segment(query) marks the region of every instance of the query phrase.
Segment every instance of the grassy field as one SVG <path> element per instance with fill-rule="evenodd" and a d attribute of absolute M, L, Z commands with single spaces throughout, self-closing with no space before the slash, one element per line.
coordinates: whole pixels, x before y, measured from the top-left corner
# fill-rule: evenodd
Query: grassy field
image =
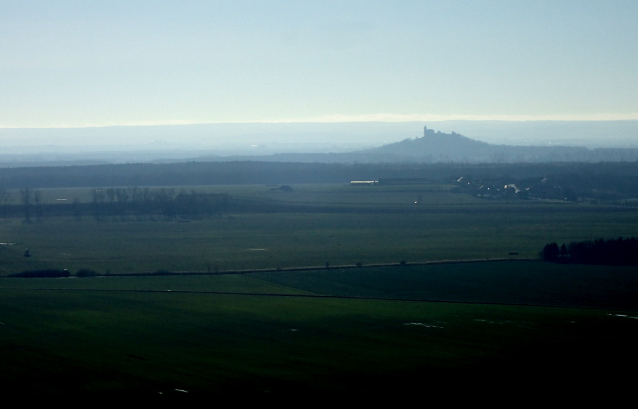
<path fill-rule="evenodd" d="M 209 187 L 203 190 L 250 199 L 304 205 L 345 206 L 346 212 L 243 212 L 188 222 L 110 219 L 98 223 L 91 218 L 47 218 L 29 224 L 17 219 L 0 220 L 0 275 L 47 268 L 78 270 L 85 267 L 109 276 L 89 278 L 47 279 L 0 278 L 0 390 L 6 394 L 27 393 L 31 395 L 176 396 L 231 395 L 235 398 L 333 397 L 343 393 L 359 397 L 436 394 L 453 386 L 477 394 L 494 387 L 515 391 L 562 390 L 566 378 L 585 388 L 629 388 L 624 372 L 638 363 L 635 347 L 638 331 L 638 282 L 633 268 L 559 265 L 533 261 L 513 261 L 368 268 L 368 264 L 498 258 L 535 258 L 546 243 L 638 236 L 637 212 L 622 208 L 559 203 L 487 201 L 449 192 L 449 186 L 389 187 L 372 191 L 369 187 L 303 185 L 286 194 L 266 186 Z M 221 274 L 229 270 L 324 266 L 329 261 L 330 266 L 363 264 L 363 268 Z M 179 272 L 199 271 L 219 274 L 130 277 L 116 276 L 122 273 L 146 273 L 160 270 Z M 47 200 L 85 198 L 86 190 L 43 191 Z M 28 247 L 33 257 L 22 257 Z"/>
<path fill-rule="evenodd" d="M 534 261 L 491 261 L 487 262 L 449 263 L 385 267 L 339 268 L 305 271 L 286 271 L 232 274 L 149 276 L 107 276 L 88 278 L 49 279 L 41 278 L 5 278 L 0 280 L 0 288 L 20 290 L 115 291 L 158 292 L 194 292 L 222 294 L 245 294 L 349 297 L 417 301 L 432 301 L 495 304 L 549 306 L 638 310 L 638 278 L 634 267 L 565 265 Z"/>
<path fill-rule="evenodd" d="M 46 218 L 41 222 L 25 223 L 19 219 L 9 219 L 0 223 L 0 276 L 23 270 L 45 268 L 68 269 L 73 272 L 85 268 L 112 274 L 163 270 L 178 271 L 217 271 L 266 268 L 333 265 L 391 263 L 451 259 L 478 259 L 507 257 L 513 250 L 522 258 L 535 258 L 546 243 L 555 241 L 559 243 L 581 240 L 638 236 L 638 219 L 636 212 L 606 207 L 563 204 L 494 203 L 484 201 L 479 204 L 422 205 L 431 212 L 410 213 L 391 205 L 385 213 L 242 213 L 186 222 L 166 221 L 107 220 L 101 223 L 85 216 L 80 222 L 70 218 Z M 33 257 L 24 259 L 23 254 L 28 247 Z"/>
<path fill-rule="evenodd" d="M 576 268 L 561 265 L 549 273 L 533 263 L 513 262 L 480 264 L 423 266 L 297 273 L 288 272 L 239 275 L 148 277 L 113 277 L 78 279 L 5 279 L 0 282 L 1 335 L 0 386 L 6 394 L 27 389 L 31 395 L 79 395 L 88 394 L 156 396 L 162 394 L 195 397 L 203 395 L 234 395 L 245 398 L 273 398 L 309 396 L 419 394 L 425 389 L 433 392 L 451 382 L 467 390 L 483 389 L 498 380 L 500 387 L 514 387 L 513 379 L 532 385 L 539 370 L 544 372 L 544 382 L 559 381 L 556 375 L 599 386 L 623 380 L 615 374 L 636 363 L 635 336 L 637 329 L 635 301 L 632 309 L 583 308 L 581 294 L 597 293 L 588 303 L 612 302 L 623 287 L 629 300 L 635 300 L 635 279 L 629 270 L 615 267 L 578 277 Z M 447 298 L 454 302 L 427 302 L 347 298 L 343 297 L 375 297 L 420 299 Z M 558 308 L 524 305 L 490 305 L 481 302 L 516 302 L 563 304 Z M 518 285 L 519 299 L 510 295 Z M 563 274 L 562 280 L 554 281 L 554 274 Z M 575 294 L 571 291 L 577 284 L 582 288 Z M 488 373 L 490 383 L 479 376 Z M 331 298 L 307 297 L 335 295 Z"/>

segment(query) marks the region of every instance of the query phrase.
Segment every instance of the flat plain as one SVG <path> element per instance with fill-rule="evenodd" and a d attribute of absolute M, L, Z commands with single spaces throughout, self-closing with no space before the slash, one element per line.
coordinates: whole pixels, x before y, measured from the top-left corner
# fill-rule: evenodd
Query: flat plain
<path fill-rule="evenodd" d="M 17 218 L 3 220 L 0 226 L 0 274 L 5 275 L 18 271 L 42 268 L 67 269 L 72 272 L 86 267 L 101 273 L 146 273 L 156 271 L 219 271 L 310 266 L 392 263 L 443 260 L 465 260 L 509 257 L 512 251 L 520 258 L 536 258 L 545 243 L 638 236 L 637 212 L 635 208 L 551 202 L 487 200 L 450 192 L 450 186 L 432 185 L 399 187 L 393 186 L 358 187 L 337 185 L 295 185 L 293 193 L 285 193 L 268 186 L 239 186 L 201 187 L 204 192 L 224 193 L 265 203 L 285 206 L 292 203 L 296 207 L 279 211 L 245 211 L 198 219 L 161 219 L 108 217 L 98 222 L 88 215 L 77 218 L 51 217 L 29 223 Z M 51 189 L 44 192 L 45 198 L 55 204 L 59 198 L 88 200 L 89 189 Z M 28 247 L 31 258 L 21 257 Z"/>
<path fill-rule="evenodd" d="M 434 393 L 452 384 L 477 392 L 492 387 L 559 389 L 566 377 L 586 385 L 629 387 L 622 372 L 638 363 L 634 346 L 638 329 L 637 280 L 632 267 L 557 265 L 534 260 L 546 242 L 638 236 L 637 212 L 631 209 L 565 203 L 488 201 L 450 192 L 449 187 L 439 186 L 361 190 L 369 187 L 304 185 L 287 194 L 264 186 L 208 188 L 212 191 L 281 203 L 326 203 L 328 211 L 244 212 L 194 220 L 147 220 L 48 218 L 30 224 L 13 218 L 0 222 L 2 274 L 42 268 L 68 269 L 73 276 L 61 279 L 0 278 L 0 386 L 6 394 L 27 391 L 32 395 L 179 396 L 225 395 L 262 399 L 297 396 L 366 396 Z M 72 273 L 82 268 L 95 270 L 97 277 L 75 278 Z M 46 192 L 53 199 L 85 191 Z M 332 205 L 353 207 L 356 211 L 335 211 Z M 181 273 L 176 275 L 142 275 L 159 271 Z M 452 263 L 410 265 L 445 260 Z M 290 271 L 307 265 L 318 269 Z M 22 257 L 27 247 L 33 256 Z"/>

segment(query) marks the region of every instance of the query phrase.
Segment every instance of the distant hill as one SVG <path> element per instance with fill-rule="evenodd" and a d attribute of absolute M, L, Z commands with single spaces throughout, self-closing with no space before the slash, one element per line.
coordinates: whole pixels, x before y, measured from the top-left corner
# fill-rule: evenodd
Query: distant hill
<path fill-rule="evenodd" d="M 67 166 L 86 164 L 129 163 L 152 163 L 255 161 L 315 163 L 464 163 L 625 162 L 638 160 L 638 149 L 633 147 L 597 148 L 560 145 L 561 141 L 575 141 L 587 134 L 584 130 L 590 129 L 602 141 L 605 134 L 610 142 L 620 137 L 634 141 L 638 126 L 638 121 L 591 122 L 576 124 L 564 122 L 497 123 L 487 128 L 477 128 L 481 140 L 471 139 L 456 132 L 446 133 L 424 127 L 423 136 L 401 139 L 414 134 L 410 129 L 421 127 L 422 123 L 305 124 L 219 124 L 180 126 L 84 128 L 72 129 L 0 129 L 0 139 L 6 144 L 0 154 L 0 167 Z M 70 147 L 79 137 L 87 141 L 111 141 L 113 135 L 133 141 L 150 143 L 114 147 L 107 145 L 91 145 Z M 10 141 L 16 142 L 23 141 L 54 140 L 61 145 L 41 146 L 11 146 Z M 448 129 L 453 125 L 478 127 L 477 120 L 439 123 Z M 487 138 L 486 133 L 505 128 L 498 138 Z M 484 141 L 512 141 L 520 146 L 488 143 Z M 190 142 L 182 145 L 171 142 L 176 140 Z M 545 145 L 533 144 L 533 141 L 546 141 Z M 186 139 L 178 138 L 183 133 Z"/>
<path fill-rule="evenodd" d="M 443 162 L 482 163 L 550 162 L 604 162 L 634 161 L 638 160 L 638 149 L 632 148 L 603 148 L 589 149 L 582 147 L 552 146 L 522 146 L 496 145 L 474 140 L 454 132 L 448 134 L 434 131 L 425 126 L 423 136 L 356 152 L 350 154 L 361 160 L 361 156 L 365 157 L 371 162 L 403 161 L 432 163 Z"/>
<path fill-rule="evenodd" d="M 532 163 L 555 162 L 630 162 L 638 161 L 638 148 L 598 148 L 592 149 L 574 146 L 519 146 L 490 144 L 472 139 L 454 132 L 448 134 L 430 129 L 426 126 L 422 137 L 410 138 L 376 147 L 344 153 L 283 153 L 270 155 L 252 156 L 208 156 L 195 158 L 201 161 L 218 161 L 253 160 L 279 162 L 352 163 L 381 163 L 404 162 L 429 163 L 516 163 L 525 162 Z"/>
<path fill-rule="evenodd" d="M 449 134 L 434 131 L 425 127 L 424 130 L 424 136 L 412 139 L 406 139 L 402 141 L 381 146 L 381 147 L 365 150 L 360 152 L 374 156 L 384 156 L 398 158 L 414 159 L 427 162 L 450 161 L 456 162 L 460 161 L 467 162 L 474 162 L 478 158 L 485 158 L 490 156 L 494 152 L 491 144 L 474 140 L 453 132 Z"/>

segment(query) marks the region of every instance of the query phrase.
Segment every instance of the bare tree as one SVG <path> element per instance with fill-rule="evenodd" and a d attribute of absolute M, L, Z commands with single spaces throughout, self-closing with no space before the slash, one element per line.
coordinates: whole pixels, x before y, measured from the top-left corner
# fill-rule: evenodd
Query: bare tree
<path fill-rule="evenodd" d="M 79 222 L 80 221 L 82 220 L 82 212 L 81 208 L 82 206 L 80 200 L 76 197 L 75 199 L 74 197 L 72 204 L 73 214 L 75 218 L 75 220 Z"/>
<path fill-rule="evenodd" d="M 30 221 L 30 209 L 33 198 L 33 189 L 29 188 L 23 188 L 21 189 L 20 190 L 21 200 L 21 204 L 22 204 L 25 217 L 25 221 L 28 222 Z"/>
<path fill-rule="evenodd" d="M 105 193 L 103 188 L 97 188 L 92 191 L 93 214 L 96 221 L 100 221 L 104 215 L 105 211 L 104 206 L 105 208 Z"/>
<path fill-rule="evenodd" d="M 3 218 L 7 218 L 8 209 L 8 205 L 11 200 L 11 196 L 10 192 L 6 189 L 4 188 L 0 188 L 0 205 L 2 205 L 3 217 Z"/>
<path fill-rule="evenodd" d="M 40 222 L 43 215 L 42 202 L 42 193 L 40 190 L 36 189 L 34 190 L 33 191 L 33 200 L 35 205 L 35 209 L 36 217 L 37 221 Z"/>

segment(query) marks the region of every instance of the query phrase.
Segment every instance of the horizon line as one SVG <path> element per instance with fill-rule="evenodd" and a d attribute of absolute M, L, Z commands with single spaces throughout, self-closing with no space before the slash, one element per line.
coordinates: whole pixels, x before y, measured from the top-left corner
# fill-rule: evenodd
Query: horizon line
<path fill-rule="evenodd" d="M 303 123 L 342 123 L 375 122 L 395 123 L 410 122 L 476 121 L 521 122 L 537 122 L 544 121 L 567 122 L 588 122 L 627 121 L 638 120 L 638 113 L 630 114 L 602 114 L 584 115 L 580 114 L 566 115 L 461 115 L 395 114 L 346 115 L 340 114 L 324 115 L 312 118 L 294 118 L 270 120 L 224 121 L 169 120 L 161 121 L 140 121 L 102 124 L 88 123 L 78 125 L 60 124 L 44 126 L 22 126 L 0 125 L 0 129 L 64 129 L 87 128 L 154 126 L 194 125 L 235 124 L 270 124 Z"/>

